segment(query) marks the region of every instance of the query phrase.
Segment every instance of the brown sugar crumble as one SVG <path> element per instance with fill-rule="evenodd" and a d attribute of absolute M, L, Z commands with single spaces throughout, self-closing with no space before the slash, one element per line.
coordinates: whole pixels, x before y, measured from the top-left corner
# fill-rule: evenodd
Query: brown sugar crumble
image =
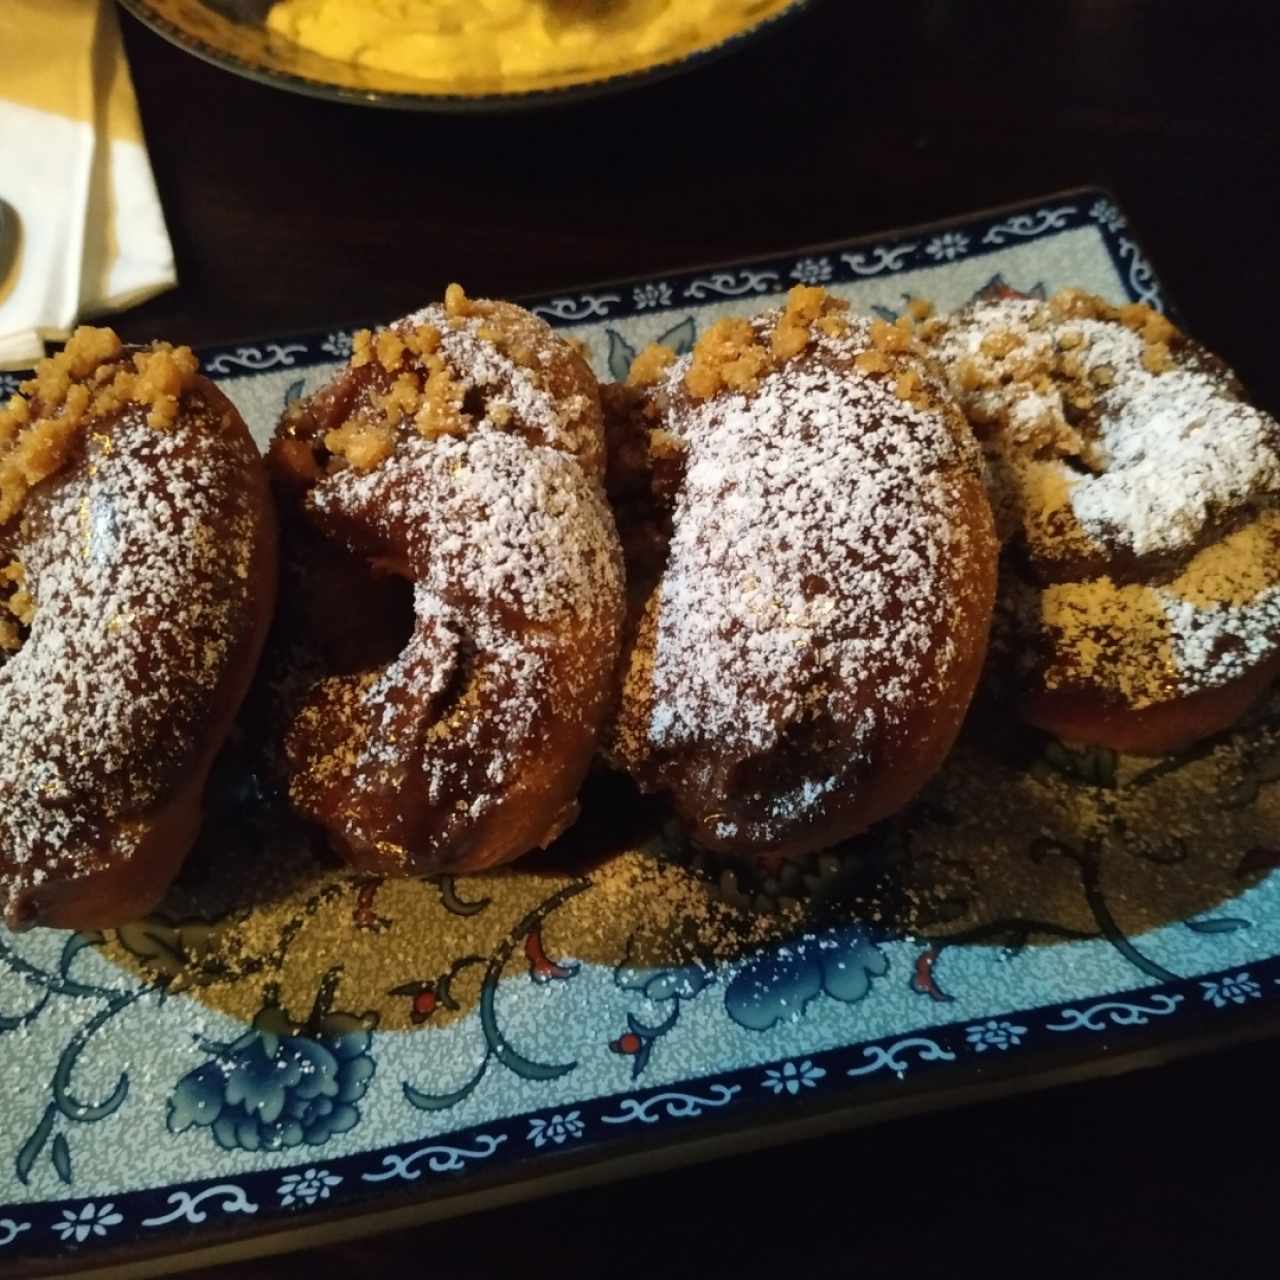
<path fill-rule="evenodd" d="M 446 289 L 444 300 L 445 314 L 451 318 L 463 318 L 477 313 L 477 306 L 472 300 L 468 298 L 464 289 L 460 284 L 452 283 Z"/>
<path fill-rule="evenodd" d="M 769 367 L 770 358 L 750 323 L 746 319 L 726 317 L 713 324 L 695 345 L 692 361 L 685 377 L 686 390 L 695 398 L 708 399 L 724 388 L 745 392 L 754 390 Z"/>
<path fill-rule="evenodd" d="M 641 388 L 654 385 L 659 382 L 666 371 L 677 359 L 676 352 L 667 346 L 656 344 L 651 344 L 640 352 L 633 361 L 627 379 L 627 386 Z"/>
<path fill-rule="evenodd" d="M 1117 321 L 1141 337 L 1144 344 L 1141 360 L 1144 368 L 1152 374 L 1164 373 L 1175 367 L 1168 343 L 1181 335 L 1180 331 L 1161 313 L 1144 303 L 1132 303 L 1114 306 L 1095 296 L 1078 289 L 1064 289 L 1049 298 L 1049 309 L 1056 319 L 1076 318 L 1107 321 Z M 1059 348 L 1068 349 L 1066 338 L 1075 336 L 1071 346 L 1078 346 L 1082 340 L 1082 335 L 1063 334 L 1058 343 Z M 1067 370 L 1060 370 L 1070 377 L 1079 376 Z"/>
<path fill-rule="evenodd" d="M 387 372 L 394 373 L 399 366 L 405 350 L 405 343 L 392 330 L 382 330 L 376 336 L 373 345 L 378 361 Z"/>
<path fill-rule="evenodd" d="M 879 319 L 874 320 L 871 325 L 870 338 L 873 348 L 887 354 L 904 354 L 910 350 L 914 325 L 910 316 L 905 314 L 892 323 Z"/>
<path fill-rule="evenodd" d="M 912 299 L 903 313 L 893 323 L 878 318 L 871 322 L 869 335 L 871 346 L 857 355 L 854 360 L 855 371 L 870 376 L 893 374 L 893 389 L 898 398 L 917 408 L 929 410 L 935 403 L 926 382 L 920 375 L 915 357 L 919 356 L 919 344 L 916 337 L 917 324 L 927 321 L 933 312 L 933 304 L 923 299 Z M 902 357 L 912 357 L 905 368 L 902 364 Z"/>
<path fill-rule="evenodd" d="M 324 436 L 323 444 L 338 466 L 347 465 L 361 471 L 372 470 L 391 456 L 404 425 L 426 440 L 467 435 L 478 423 L 466 406 L 472 373 L 445 353 L 446 334 L 483 345 L 527 374 L 534 390 L 545 380 L 545 353 L 541 349 L 542 337 L 523 312 L 486 300 L 469 298 L 461 285 L 454 283 L 447 288 L 443 304 L 377 333 L 363 330 L 354 334 L 350 367 L 354 370 L 372 366 L 391 379 L 388 385 L 380 375 L 356 401 L 345 420 Z M 519 417 L 513 405 L 498 398 L 483 407 L 488 421 L 502 430 Z M 495 367 L 491 357 L 472 355 L 483 366 L 481 383 L 495 385 Z"/>
<path fill-rule="evenodd" d="M 735 317 L 720 319 L 700 337 L 682 376 L 684 390 L 696 400 L 706 400 L 725 390 L 747 393 L 756 391 L 764 378 L 787 362 L 800 356 L 817 340 L 841 341 L 862 334 L 851 362 L 858 375 L 889 377 L 896 396 L 915 407 L 928 410 L 934 403 L 927 378 L 921 376 L 916 324 L 932 323 L 933 305 L 925 299 L 910 299 L 906 311 L 893 323 L 878 318 L 857 331 L 848 316 L 849 304 L 821 287 L 798 285 L 790 290 L 786 302 L 770 326 Z M 652 386 L 664 380 L 678 356 L 668 348 L 655 345 L 643 350 L 634 360 L 626 384 L 637 389 Z"/>
<path fill-rule="evenodd" d="M 370 470 L 390 456 L 394 448 L 394 434 L 390 428 L 374 423 L 362 424 L 354 420 L 349 420 L 340 427 L 326 434 L 324 441 L 325 448 L 335 455 L 345 458 L 349 464 L 359 470 Z"/>
<path fill-rule="evenodd" d="M 832 312 L 847 309 L 847 305 L 833 298 L 821 287 L 798 285 L 790 291 L 786 305 L 771 337 L 771 347 L 774 357 L 781 362 L 801 354 L 810 343 L 812 327 L 823 317 L 838 319 Z"/>
<path fill-rule="evenodd" d="M 183 394 L 192 386 L 199 364 L 190 348 L 160 343 L 128 355 L 113 329 L 84 326 L 77 329 L 62 351 L 39 362 L 34 374 L 0 412 L 0 525 L 11 519 L 21 509 L 29 489 L 60 470 L 71 454 L 79 430 L 90 421 L 104 421 L 137 404 L 148 409 L 146 422 L 157 430 L 169 430 L 177 419 Z"/>
<path fill-rule="evenodd" d="M 389 388 L 360 403 L 347 420 L 324 436 L 325 449 L 359 471 L 369 471 L 390 457 L 395 447 L 397 425 L 408 420 L 424 439 L 464 435 L 474 423 L 462 409 L 466 387 L 455 378 L 440 350 L 443 335 L 435 325 L 421 323 L 407 332 L 385 329 L 373 334 L 365 329 L 354 335 L 351 367 L 360 368 L 375 362 L 385 373 L 396 375 Z M 459 285 L 451 285 L 446 295 L 446 315 L 460 317 L 475 314 L 479 304 L 471 303 Z"/>
<path fill-rule="evenodd" d="M 913 403 L 922 395 L 923 385 L 918 373 L 914 370 L 908 370 L 899 374 L 895 380 L 895 394 L 902 400 L 909 403 Z"/>
<path fill-rule="evenodd" d="M 359 368 L 368 364 L 374 359 L 373 338 L 372 332 L 364 328 L 353 333 L 353 348 L 350 363 L 353 368 Z"/>
<path fill-rule="evenodd" d="M 695 399 L 708 399 L 723 389 L 745 392 L 755 391 L 763 377 L 783 363 L 802 354 L 813 340 L 814 328 L 830 337 L 844 337 L 851 329 L 844 315 L 849 305 L 820 287 L 797 285 L 789 292 L 787 302 L 771 334 L 767 350 L 753 324 L 742 318 L 725 318 L 715 323 L 697 342 L 683 385 Z M 643 365 L 639 376 L 655 382 L 670 361 L 659 366 L 660 357 L 654 354 Z M 632 385 L 649 385 L 644 380 Z"/>
<path fill-rule="evenodd" d="M 1096 407 L 1098 396 L 1116 385 L 1116 371 L 1108 364 L 1097 364 L 1083 329 L 1061 328 L 1050 343 L 1040 343 L 1032 351 L 1027 337 L 1044 331 L 1044 322 L 1033 317 L 1018 320 L 1024 332 L 1011 327 L 996 328 L 981 335 L 975 354 L 955 359 L 950 372 L 954 384 L 964 393 L 996 392 L 1015 385 L 1026 388 L 1032 404 L 1057 388 L 1066 407 L 1083 417 Z M 1048 314 L 1059 323 L 1072 320 L 1118 322 L 1142 338 L 1141 364 L 1147 372 L 1159 375 L 1175 367 L 1168 342 L 1180 333 L 1162 314 L 1141 302 L 1115 307 L 1092 295 L 1076 289 L 1065 289 L 1053 295 L 1047 302 Z M 1053 415 L 1046 410 L 1042 425 L 1027 419 L 1020 427 L 1029 437 L 1037 432 L 1044 455 L 1085 457 L 1089 446 L 1071 424 L 1051 423 Z M 978 397 L 966 410 L 975 426 L 980 429 L 993 421 Z"/>
<path fill-rule="evenodd" d="M 34 617 L 36 603 L 25 587 L 25 570 L 20 562 L 13 561 L 0 570 L 0 591 L 9 593 L 0 600 L 0 608 L 8 611 L 9 618 L 0 613 L 0 651 L 14 652 L 21 647 L 22 634 L 18 626 L 29 627 Z"/>
<path fill-rule="evenodd" d="M 1143 348 L 1142 359 L 1143 367 L 1149 372 L 1155 374 L 1166 372 L 1172 367 L 1173 361 L 1168 345 L 1163 342 L 1147 342 Z"/>

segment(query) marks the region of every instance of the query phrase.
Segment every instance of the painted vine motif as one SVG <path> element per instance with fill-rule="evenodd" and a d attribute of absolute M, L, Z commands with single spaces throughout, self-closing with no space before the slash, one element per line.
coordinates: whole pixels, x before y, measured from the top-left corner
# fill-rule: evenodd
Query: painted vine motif
<path fill-rule="evenodd" d="M 631 1058 L 634 1078 L 642 1076 L 664 1036 L 676 1029 L 683 1005 L 719 985 L 724 1011 L 736 1026 L 759 1033 L 802 1018 L 814 1001 L 823 998 L 850 1005 L 864 1001 L 889 974 L 890 962 L 884 943 L 910 932 L 921 944 L 905 980 L 912 993 L 939 1005 L 955 1004 L 959 995 L 944 981 L 945 957 L 960 948 L 991 948 L 998 962 L 1011 962 L 1034 946 L 1087 942 L 1104 942 L 1132 968 L 1136 980 L 1180 985 L 1186 976 L 1150 955 L 1135 932 L 1119 923 L 1103 877 L 1123 857 L 1139 868 L 1177 868 L 1193 856 L 1184 836 L 1163 837 L 1125 849 L 1113 836 L 1125 834 L 1121 814 L 1149 791 L 1190 790 L 1179 781 L 1229 743 L 1239 748 L 1241 734 L 1226 733 L 1181 755 L 1154 762 L 1124 761 L 1106 749 L 1073 750 L 1029 734 L 1034 752 L 1016 764 L 1030 791 L 1041 787 L 1084 802 L 1096 813 L 1096 830 L 1026 839 L 1011 855 L 1022 859 L 1031 876 L 1066 873 L 1071 884 L 1071 918 L 974 910 L 963 883 L 968 867 L 945 850 L 940 857 L 918 849 L 921 832 L 948 831 L 955 819 L 931 798 L 946 788 L 934 788 L 907 814 L 846 849 L 842 858 L 823 856 L 755 877 L 733 864 L 691 855 L 703 875 L 712 875 L 716 894 L 750 909 L 786 913 L 788 892 L 805 897 L 804 924 L 746 959 L 656 971 L 619 964 L 615 983 L 665 1014 L 658 1022 L 630 1012 L 625 1030 L 606 1041 L 611 1051 Z M 1237 813 L 1256 803 L 1264 790 L 1280 779 L 1280 706 L 1257 715 L 1250 738 L 1213 800 L 1196 790 L 1194 804 L 1209 807 L 1200 824 L 1207 828 L 1213 809 Z M 925 909 L 912 909 L 909 925 L 870 926 L 869 919 L 890 920 L 903 904 L 877 893 L 859 896 L 878 869 L 892 868 L 882 880 L 900 891 L 904 879 L 910 886 L 912 863 L 932 882 Z M 1280 864 L 1280 847 L 1274 842 L 1249 844 L 1223 868 L 1221 894 L 1229 894 Z M 1253 921 L 1239 914 L 1194 913 L 1181 920 L 1186 931 L 1209 940 L 1251 928 Z M 1258 997 L 1246 977 L 1206 988 L 1205 999 L 1218 1007 Z M 940 861 L 947 874 L 934 881 L 932 871 Z M 674 857 L 691 856 L 675 844 Z M 977 1036 L 978 1048 L 992 1043 Z"/>
<path fill-rule="evenodd" d="M 524 1080 L 535 1081 L 554 1080 L 574 1070 L 577 1062 L 547 1063 L 536 1061 L 519 1052 L 502 1032 L 496 1010 L 496 992 L 503 973 L 517 948 L 522 948 L 527 959 L 529 980 L 538 983 L 568 980 L 576 971 L 576 966 L 556 965 L 546 958 L 541 938 L 541 924 L 561 906 L 590 888 L 589 881 L 574 881 L 555 893 L 523 917 L 487 960 L 479 956 L 467 957 L 457 962 L 443 981 L 446 999 L 450 980 L 466 966 L 483 965 L 484 973 L 479 1002 L 479 1023 L 485 1046 L 480 1062 L 469 1079 L 459 1087 L 443 1094 L 427 1092 L 405 1081 L 403 1085 L 404 1096 L 413 1107 L 425 1111 L 447 1110 L 467 1098 L 478 1086 L 494 1061 Z M 441 984 L 439 979 L 431 990 L 439 992 Z M 395 988 L 394 993 L 403 992 L 404 988 Z"/>
<path fill-rule="evenodd" d="M 83 1100 L 74 1090 L 73 1076 L 84 1049 L 107 1024 L 154 989 L 145 985 L 123 990 L 102 986 L 73 976 L 78 956 L 105 940 L 101 933 L 75 933 L 68 935 L 55 965 L 46 969 L 24 958 L 10 943 L 0 936 L 0 961 L 13 974 L 23 979 L 37 994 L 33 1003 L 20 1013 L 0 1012 L 0 1036 L 19 1032 L 37 1023 L 55 997 L 87 1002 L 88 1012 L 60 1051 L 47 1090 L 50 1097 L 38 1121 L 16 1152 L 13 1166 L 16 1179 L 26 1186 L 38 1159 L 47 1151 L 52 1167 L 63 1184 L 73 1182 L 73 1155 L 70 1134 L 74 1135 L 78 1126 L 96 1123 L 114 1114 L 125 1102 L 131 1085 L 128 1070 L 121 1072 L 113 1088 L 103 1097 L 91 1102 Z"/>

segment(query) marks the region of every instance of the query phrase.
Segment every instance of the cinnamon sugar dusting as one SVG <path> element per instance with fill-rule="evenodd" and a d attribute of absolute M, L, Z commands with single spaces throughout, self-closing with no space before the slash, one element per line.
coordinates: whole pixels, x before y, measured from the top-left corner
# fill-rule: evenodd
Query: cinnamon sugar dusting
<path fill-rule="evenodd" d="M 1049 688 L 1083 686 L 1105 690 L 1130 707 L 1140 708 L 1239 679 L 1280 646 L 1280 513 L 1271 512 L 1198 553 L 1183 572 L 1167 584 L 1117 584 L 1107 577 L 1034 589 L 1011 573 L 1006 588 L 1013 632 L 1006 642 L 1017 647 L 1019 663 Z"/>

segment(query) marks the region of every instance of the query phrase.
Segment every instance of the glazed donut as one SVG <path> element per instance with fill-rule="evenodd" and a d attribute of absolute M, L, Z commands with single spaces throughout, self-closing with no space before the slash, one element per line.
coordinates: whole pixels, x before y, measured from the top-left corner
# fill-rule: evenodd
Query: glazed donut
<path fill-rule="evenodd" d="M 750 320 L 721 320 L 684 359 L 654 347 L 638 356 L 626 390 L 610 390 L 611 492 L 616 497 L 633 589 L 621 703 L 608 740 L 608 756 L 648 791 L 667 792 L 693 841 L 720 853 L 796 855 L 830 846 L 901 808 L 937 769 L 955 739 L 983 663 L 995 589 L 996 546 L 977 446 L 939 376 L 909 352 L 909 327 L 855 319 L 821 289 L 796 288 L 784 308 Z"/>
<path fill-rule="evenodd" d="M 289 575 L 305 580 L 292 630 L 299 668 L 283 741 L 282 766 L 291 806 L 324 829 L 333 847 L 356 868 L 399 875 L 486 868 L 546 845 L 575 819 L 578 793 L 613 693 L 623 613 L 622 564 L 616 529 L 603 496 L 604 442 L 597 383 L 582 357 L 540 320 L 510 303 L 471 300 L 451 285 L 444 305 L 431 306 L 385 329 L 357 335 L 352 359 L 329 386 L 296 404 L 284 417 L 268 457 L 293 528 Z M 386 590 L 411 584 L 411 621 L 395 636 Z M 339 619 L 355 598 L 374 626 Z M 318 573 L 342 585 L 328 604 Z"/>
<path fill-rule="evenodd" d="M 249 685 L 273 611 L 277 558 L 274 513 L 262 461 L 237 410 L 198 370 L 190 349 L 159 344 L 130 351 L 110 329 L 81 328 L 0 413 L 0 788 L 0 906 L 11 929 L 40 925 L 80 929 L 114 927 L 149 911 L 162 896 L 198 832 L 206 777 Z"/>
<path fill-rule="evenodd" d="M 991 468 L 993 502 L 1007 542 L 993 650 L 1009 660 L 993 663 L 993 673 L 1030 723 L 1069 742 L 1149 755 L 1179 750 L 1237 720 L 1280 671 L 1280 426 L 1244 400 L 1239 383 L 1222 362 L 1179 332 L 1164 316 L 1141 304 L 1115 307 L 1080 291 L 1064 291 L 1046 302 L 1017 298 L 980 302 L 923 326 L 921 336 L 944 364 L 953 390 L 979 433 Z"/>

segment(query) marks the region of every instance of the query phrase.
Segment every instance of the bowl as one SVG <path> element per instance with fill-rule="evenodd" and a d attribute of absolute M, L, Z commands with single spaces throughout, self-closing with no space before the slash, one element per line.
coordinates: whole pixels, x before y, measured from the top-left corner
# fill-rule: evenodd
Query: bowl
<path fill-rule="evenodd" d="M 758 13 L 732 35 L 711 43 L 693 46 L 680 55 L 648 60 L 641 55 L 608 67 L 470 82 L 462 89 L 443 79 L 420 78 L 328 58 L 306 49 L 267 27 L 266 18 L 272 0 L 121 0 L 122 5 L 142 22 L 179 47 L 215 65 L 273 87 L 328 100 L 395 109 L 440 112 L 490 112 L 517 111 L 621 91 L 696 68 L 760 37 L 809 5 L 812 0 L 761 0 Z"/>

